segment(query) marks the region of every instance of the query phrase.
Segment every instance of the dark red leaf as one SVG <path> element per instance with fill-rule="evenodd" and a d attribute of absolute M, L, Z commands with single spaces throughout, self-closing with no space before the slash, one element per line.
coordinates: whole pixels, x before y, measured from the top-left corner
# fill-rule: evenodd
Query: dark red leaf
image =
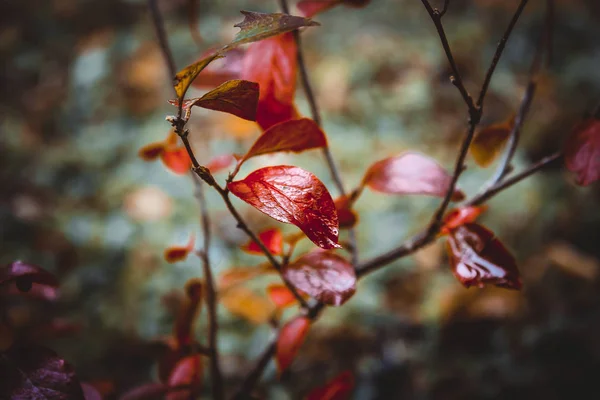
<path fill-rule="evenodd" d="M 443 221 L 443 225 L 440 231 L 443 234 L 447 234 L 458 227 L 467 223 L 471 223 L 476 221 L 480 214 L 487 210 L 487 205 L 477 206 L 472 206 L 468 205 L 470 206 L 465 206 L 454 209 L 447 213 Z"/>
<path fill-rule="evenodd" d="M 291 283 L 294 287 L 328 305 L 339 306 L 346 302 L 354 293 L 356 289 L 356 277 L 354 269 L 350 263 L 342 257 L 330 252 L 319 251 L 315 251 L 304 255 L 294 262 L 283 267 L 282 273 L 286 280 Z"/>
<path fill-rule="evenodd" d="M 257 82 L 260 88 L 259 100 L 256 120 L 263 130 L 267 129 L 276 124 L 291 119 L 299 118 L 294 103 L 294 99 L 296 87 L 297 66 L 296 53 L 296 44 L 292 33 L 286 33 L 250 45 L 244 57 L 242 67 L 242 79 Z"/>
<path fill-rule="evenodd" d="M 363 184 L 376 191 L 391 194 L 418 194 L 444 197 L 450 186 L 452 178 L 448 172 L 432 159 L 419 153 L 411 152 L 407 152 L 395 157 L 391 157 L 374 163 L 368 170 L 363 179 Z M 456 190 L 453 196 L 454 200 L 464 197 L 460 191 Z"/>
<path fill-rule="evenodd" d="M 316 123 L 312 119 L 306 118 L 285 121 L 272 126 L 263 133 L 256 141 L 244 157 L 242 162 L 252 157 L 264 154 L 279 152 L 300 152 L 311 149 L 326 147 L 327 143 L 325 135 Z"/>
<path fill-rule="evenodd" d="M 292 362 L 297 354 L 305 339 L 310 327 L 310 320 L 305 317 L 298 317 L 288 322 L 281 328 L 276 345 L 276 359 L 278 370 L 280 374 L 286 370 Z"/>
<path fill-rule="evenodd" d="M 31 344 L 27 345 L 15 345 L 0 355 L 0 399 L 42 399 L 65 400 L 84 400 L 82 389 L 73 369 L 67 362 L 56 355 L 53 351 L 41 346 Z"/>
<path fill-rule="evenodd" d="M 272 228 L 264 231 L 258 234 L 259 239 L 263 242 L 271 254 L 276 255 L 281 255 L 283 251 L 283 236 L 280 230 L 276 228 Z M 257 243 L 253 241 L 250 241 L 241 248 L 246 252 L 252 254 L 262 255 L 263 251 L 262 250 Z"/>
<path fill-rule="evenodd" d="M 475 223 L 466 223 L 453 230 L 448 237 L 447 248 L 450 265 L 456 278 L 466 287 L 475 286 L 482 287 L 486 284 L 492 284 L 501 287 L 512 289 L 521 289 L 521 282 L 519 272 L 514 258 L 511 254 L 489 229 Z"/>
<path fill-rule="evenodd" d="M 576 174 L 576 184 L 586 186 L 600 179 L 600 119 L 588 118 L 577 125 L 571 133 L 565 145 L 565 166 L 572 172 Z"/>
<path fill-rule="evenodd" d="M 344 371 L 328 382 L 324 386 L 316 388 L 307 395 L 306 400 L 344 400 L 349 398 L 355 385 L 354 377 L 351 371 Z"/>
<path fill-rule="evenodd" d="M 168 248 L 164 251 L 164 257 L 167 262 L 173 263 L 185 260 L 189 254 L 194 251 L 195 243 L 195 235 L 191 234 L 187 244 L 184 246 L 172 246 Z"/>
<path fill-rule="evenodd" d="M 331 196 L 322 182 L 313 174 L 300 168 L 291 166 L 275 166 L 260 169 L 253 172 L 242 180 L 229 183 L 228 188 L 233 194 L 267 215 L 281 222 L 293 224 L 300 228 L 316 245 L 325 249 L 339 248 L 338 241 L 339 230 L 337 212 Z"/>
<path fill-rule="evenodd" d="M 16 261 L 0 269 L 0 285 L 2 285 L 14 282 L 18 290 L 22 292 L 29 292 L 32 288 L 33 284 L 38 284 L 54 288 L 58 286 L 58 282 L 54 275 L 39 267 L 19 261 Z"/>
<path fill-rule="evenodd" d="M 228 113 L 250 121 L 255 121 L 259 94 L 259 86 L 256 82 L 252 82 L 244 80 L 231 80 L 224 83 L 200 97 L 185 100 L 182 107 L 186 110 L 194 106 L 198 106 L 204 108 Z M 179 106 L 179 99 L 169 101 L 172 105 Z"/>
<path fill-rule="evenodd" d="M 185 148 L 186 147 L 178 147 L 174 149 L 167 149 L 161 153 L 161 159 L 165 166 L 171 171 L 176 174 L 181 175 L 187 174 L 190 170 L 192 166 L 192 162 Z"/>
<path fill-rule="evenodd" d="M 202 280 L 196 279 L 190 279 L 185 286 L 185 296 L 176 319 L 174 333 L 178 348 L 181 348 L 192 344 L 193 340 L 193 330 L 195 320 L 199 312 L 202 300 L 203 288 Z"/>
<path fill-rule="evenodd" d="M 202 360 L 200 355 L 193 355 L 181 359 L 175 366 L 169 378 L 169 382 L 168 383 L 171 388 L 183 385 L 190 385 L 191 389 L 171 391 L 165 396 L 166 400 L 186 400 L 194 397 L 191 393 L 198 393 L 202 379 L 202 375 L 203 367 Z"/>
<path fill-rule="evenodd" d="M 334 201 L 338 214 L 340 229 L 349 228 L 355 226 L 358 221 L 358 216 L 356 212 L 351 208 L 351 202 L 347 196 L 340 196 Z"/>

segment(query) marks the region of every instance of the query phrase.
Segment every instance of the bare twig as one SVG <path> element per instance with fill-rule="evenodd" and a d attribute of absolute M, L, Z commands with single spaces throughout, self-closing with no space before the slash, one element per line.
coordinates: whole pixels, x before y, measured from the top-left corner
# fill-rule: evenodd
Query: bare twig
<path fill-rule="evenodd" d="M 296 55 L 300 73 L 301 83 L 311 111 L 311 117 L 319 127 L 323 127 L 320 113 L 308 74 L 299 30 L 295 30 L 292 32 L 296 45 L 297 51 Z M 342 179 L 332 154 L 330 150 L 329 146 L 325 146 L 322 151 L 332 178 L 336 187 L 341 195 L 345 197 L 346 193 Z M 356 242 L 356 234 L 353 227 L 349 231 L 349 241 L 351 245 L 352 264 L 355 265 L 358 263 L 358 250 Z M 283 13 L 289 14 L 289 6 L 287 0 L 279 0 L 280 7 Z"/>
<path fill-rule="evenodd" d="M 165 61 L 167 65 L 169 76 L 169 83 L 176 74 L 176 68 L 174 60 L 167 38 L 164 26 L 164 22 L 158 4 L 158 0 L 148 0 L 148 5 L 151 15 L 156 35 Z"/>
<path fill-rule="evenodd" d="M 442 10 L 438 13 L 440 14 L 440 18 L 444 16 L 448 9 L 449 4 L 449 0 L 444 0 L 444 4 Z"/>
<path fill-rule="evenodd" d="M 217 306 L 218 306 L 214 280 L 210 263 L 210 257 L 209 253 L 211 241 L 210 219 L 204 194 L 204 182 L 196 175 L 192 175 L 195 186 L 195 195 L 198 201 L 200 212 L 200 220 L 203 233 L 203 248 L 199 255 L 202 261 L 203 270 L 206 289 L 206 297 L 208 320 L 208 336 L 210 355 L 210 364 L 213 394 L 213 398 L 218 399 L 224 399 L 224 395 L 223 380 L 220 366 L 217 335 L 218 329 Z"/>

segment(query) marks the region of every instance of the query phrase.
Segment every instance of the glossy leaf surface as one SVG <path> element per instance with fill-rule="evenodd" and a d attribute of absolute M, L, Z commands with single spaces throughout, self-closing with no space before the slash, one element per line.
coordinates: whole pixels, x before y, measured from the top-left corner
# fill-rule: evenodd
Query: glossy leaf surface
<path fill-rule="evenodd" d="M 172 246 L 168 248 L 164 251 L 164 257 L 167 262 L 172 263 L 179 262 L 185 260 L 189 254 L 194 251 L 195 243 L 195 234 L 191 234 L 187 244 L 183 246 Z"/>
<path fill-rule="evenodd" d="M 72 367 L 52 351 L 44 347 L 32 344 L 25 345 L 16 345 L 0 354 L 0 399 L 42 399 L 65 400 L 83 400 L 84 398 L 80 383 Z"/>
<path fill-rule="evenodd" d="M 565 145 L 565 164 L 568 170 L 576 174 L 576 184 L 586 186 L 600 179 L 600 119 L 590 118 L 579 123 L 572 131 Z"/>
<path fill-rule="evenodd" d="M 466 223 L 453 230 L 448 237 L 447 248 L 450 265 L 455 276 L 465 287 L 475 286 L 482 287 L 486 284 L 491 284 L 501 287 L 512 289 L 521 289 L 521 281 L 515 259 L 512 255 L 490 230 L 476 223 Z"/>
<path fill-rule="evenodd" d="M 281 255 L 283 251 L 283 235 L 279 229 L 275 228 L 271 228 L 259 233 L 258 237 L 263 243 L 267 248 L 271 254 L 276 255 Z M 251 254 L 262 255 L 263 251 L 257 243 L 253 241 L 250 241 L 241 248 L 246 252 Z"/>
<path fill-rule="evenodd" d="M 248 11 L 240 11 L 244 16 L 244 20 L 233 26 L 240 28 L 233 41 L 223 49 L 227 49 L 247 43 L 259 41 L 303 27 L 312 26 L 318 26 L 318 23 L 307 18 L 278 13 L 263 13 Z"/>
<path fill-rule="evenodd" d="M 419 153 L 411 152 L 407 152 L 395 157 L 386 158 L 373 164 L 366 173 L 363 179 L 363 184 L 378 192 L 393 194 L 401 194 L 405 195 L 416 194 L 444 197 L 450 186 L 452 178 L 448 172 L 432 159 Z M 461 192 L 457 190 L 453 196 L 455 200 L 463 196 Z"/>
<path fill-rule="evenodd" d="M 323 386 L 315 389 L 308 394 L 305 400 L 344 400 L 349 399 L 355 384 L 354 376 L 351 371 L 344 371 L 332 379 Z"/>
<path fill-rule="evenodd" d="M 250 45 L 243 59 L 242 66 L 242 78 L 259 83 L 260 91 L 256 120 L 260 127 L 265 130 L 278 123 L 299 117 L 294 104 L 294 99 L 296 88 L 296 80 L 298 67 L 296 58 L 297 46 L 292 33 L 285 33 Z"/>
<path fill-rule="evenodd" d="M 324 133 L 314 121 L 308 118 L 300 118 L 286 121 L 276 124 L 265 131 L 256 141 L 244 157 L 242 162 L 252 157 L 264 154 L 279 152 L 300 152 L 311 149 L 326 147 L 327 141 Z"/>
<path fill-rule="evenodd" d="M 282 274 L 294 287 L 328 305 L 339 306 L 345 303 L 354 293 L 356 289 L 356 277 L 354 269 L 350 263 L 342 257 L 331 252 L 317 251 L 306 254 L 291 264 L 285 265 L 282 269 Z"/>
<path fill-rule="evenodd" d="M 305 339 L 310 327 L 310 320 L 305 317 L 298 317 L 288 322 L 281 328 L 276 345 L 276 363 L 280 374 L 286 370 L 293 361 L 297 354 Z"/>
<path fill-rule="evenodd" d="M 322 248 L 329 249 L 341 247 L 337 244 L 339 231 L 337 212 L 331 196 L 322 182 L 313 174 L 300 168 L 291 166 L 274 166 L 257 170 L 248 175 L 245 179 L 229 183 L 228 188 L 233 194 L 267 215 L 281 222 L 293 224 L 300 228 L 313 243 Z"/>
<path fill-rule="evenodd" d="M 482 167 L 488 167 L 496 159 L 503 149 L 507 142 L 514 125 L 514 118 L 512 118 L 507 121 L 500 123 L 488 126 L 478 131 L 475 135 L 469 150 L 477 164 Z"/>
<path fill-rule="evenodd" d="M 259 86 L 256 82 L 252 82 L 244 80 L 231 80 L 221 84 L 221 85 L 198 98 L 192 98 L 183 102 L 183 108 L 188 109 L 191 107 L 196 106 L 217 111 L 225 112 L 247 120 L 256 121 L 256 114 L 259 95 Z M 180 101 L 171 99 L 170 103 L 177 106 Z"/>

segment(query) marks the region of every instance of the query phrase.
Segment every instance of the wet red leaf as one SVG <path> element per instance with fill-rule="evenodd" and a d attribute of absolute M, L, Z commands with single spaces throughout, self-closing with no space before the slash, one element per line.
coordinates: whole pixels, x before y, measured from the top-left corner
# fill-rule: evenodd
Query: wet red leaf
<path fill-rule="evenodd" d="M 370 3 L 371 0 L 301 0 L 297 5 L 297 7 L 305 17 L 312 17 L 316 14 L 324 12 L 335 6 L 343 4 L 347 6 L 356 8 L 363 7 Z"/>
<path fill-rule="evenodd" d="M 171 391 L 165 396 L 166 400 L 186 400 L 194 397 L 192 393 L 198 393 L 202 379 L 203 366 L 201 356 L 199 355 L 193 355 L 181 359 L 175 366 L 169 378 L 168 383 L 170 387 L 174 387 L 182 385 L 189 385 L 193 388 L 189 389 L 176 391 Z"/>
<path fill-rule="evenodd" d="M 276 228 L 271 228 L 259 233 L 258 235 L 259 239 L 263 242 L 271 254 L 276 255 L 281 255 L 283 251 L 283 236 L 280 230 Z M 252 254 L 262 255 L 263 251 L 257 243 L 251 240 L 240 248 L 246 252 Z"/>
<path fill-rule="evenodd" d="M 299 118 L 294 103 L 294 99 L 296 87 L 297 66 L 296 55 L 296 44 L 292 33 L 286 33 L 250 45 L 244 57 L 242 67 L 242 78 L 259 84 L 260 90 L 256 122 L 265 130 L 278 123 L 291 119 Z"/>
<path fill-rule="evenodd" d="M 42 346 L 30 344 L 26 345 L 16 345 L 3 352 L 0 358 L 0 399 L 43 399 L 66 400 L 84 400 L 83 391 L 72 367 L 52 351 Z"/>
<path fill-rule="evenodd" d="M 280 284 L 272 284 L 267 287 L 267 293 L 269 297 L 278 308 L 284 308 L 296 304 L 297 300 L 293 293 L 284 285 Z"/>
<path fill-rule="evenodd" d="M 332 379 L 323 386 L 312 390 L 307 396 L 305 400 L 344 400 L 350 398 L 355 382 L 354 376 L 351 371 L 344 371 Z"/>
<path fill-rule="evenodd" d="M 568 170 L 576 174 L 576 183 L 582 186 L 586 186 L 600 179 L 600 119 L 588 118 L 577 125 L 571 133 L 565 144 L 565 164 Z"/>
<path fill-rule="evenodd" d="M 325 249 L 339 248 L 338 241 L 339 230 L 337 213 L 331 196 L 322 182 L 313 174 L 300 168 L 291 166 L 274 166 L 257 170 L 248 175 L 245 179 L 229 183 L 228 188 L 233 194 L 267 215 L 281 222 L 293 224 L 300 228 L 316 245 Z"/>
<path fill-rule="evenodd" d="M 213 174 L 217 173 L 229 167 L 232 163 L 236 161 L 236 157 L 232 154 L 224 154 L 217 156 L 210 160 L 205 166 L 209 171 Z"/>
<path fill-rule="evenodd" d="M 350 228 L 356 225 L 358 221 L 358 214 L 350 207 L 352 206 L 351 202 L 347 196 L 340 196 L 334 201 L 338 214 L 340 229 Z"/>
<path fill-rule="evenodd" d="M 0 286 L 14 283 L 16 288 L 20 292 L 29 292 L 35 284 L 51 288 L 53 293 L 55 292 L 53 288 L 58 287 L 58 281 L 54 275 L 39 267 L 19 261 L 16 261 L 0 269 Z"/>
<path fill-rule="evenodd" d="M 446 195 L 451 183 L 451 175 L 435 161 L 427 156 L 413 152 L 407 152 L 395 157 L 386 158 L 373 164 L 367 171 L 363 179 L 363 184 L 376 191 L 391 194 L 418 194 L 442 197 Z M 465 196 L 457 189 L 453 196 L 453 200 L 457 200 Z"/>
<path fill-rule="evenodd" d="M 466 223 L 453 230 L 448 237 L 447 248 L 450 265 L 455 276 L 465 287 L 476 286 L 482 287 L 486 284 L 491 284 L 501 287 L 512 289 L 521 289 L 520 275 L 514 257 L 489 229 L 475 223 Z"/>
<path fill-rule="evenodd" d="M 324 133 L 312 119 L 306 118 L 285 121 L 272 126 L 261 135 L 243 158 L 242 162 L 252 157 L 264 154 L 279 152 L 300 152 L 311 149 L 319 148 L 327 146 L 327 141 Z"/>
<path fill-rule="evenodd" d="M 276 361 L 279 373 L 283 373 L 292 363 L 300 348 L 304 342 L 310 327 L 310 320 L 305 317 L 298 317 L 286 323 L 280 330 L 276 346 Z"/>
<path fill-rule="evenodd" d="M 165 260 L 169 263 L 173 263 L 182 261 L 186 259 L 189 254 L 194 251 L 195 243 L 195 235 L 191 234 L 187 244 L 184 246 L 172 246 L 168 248 L 164 251 L 164 256 Z"/>
<path fill-rule="evenodd" d="M 465 206 L 454 209 L 448 212 L 444 218 L 442 227 L 440 231 L 441 234 L 447 234 L 458 227 L 467 223 L 471 223 L 476 221 L 480 214 L 487 210 L 488 206 L 487 205 L 477 206 L 470 206 Z"/>
<path fill-rule="evenodd" d="M 290 264 L 283 266 L 282 273 L 286 280 L 291 283 L 294 287 L 328 305 L 339 306 L 346 302 L 354 293 L 356 289 L 356 277 L 354 269 L 350 263 L 342 257 L 330 252 L 318 251 L 314 251 L 304 255 L 294 262 Z"/>
<path fill-rule="evenodd" d="M 221 85 L 205 94 L 201 97 L 184 100 L 183 107 L 186 110 L 194 106 L 228 113 L 250 121 L 255 121 L 259 92 L 259 87 L 257 83 L 244 80 L 231 80 L 221 84 Z M 173 105 L 179 106 L 179 100 L 175 99 L 168 102 Z"/>
<path fill-rule="evenodd" d="M 193 334 L 194 322 L 200 310 L 201 306 L 203 291 L 203 285 L 201 280 L 197 279 L 190 279 L 185 286 L 185 296 L 176 319 L 174 331 L 175 338 L 179 349 L 192 344 L 193 340 Z"/>

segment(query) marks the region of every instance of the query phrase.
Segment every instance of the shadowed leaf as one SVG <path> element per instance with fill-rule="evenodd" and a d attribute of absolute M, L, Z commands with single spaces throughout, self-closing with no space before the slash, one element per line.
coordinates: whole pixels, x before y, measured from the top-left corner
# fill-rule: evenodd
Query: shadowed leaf
<path fill-rule="evenodd" d="M 241 162 L 258 155 L 280 152 L 300 152 L 311 149 L 326 147 L 327 141 L 324 133 L 312 119 L 306 118 L 283 121 L 271 127 L 262 134 L 243 158 Z"/>
<path fill-rule="evenodd" d="M 163 153 L 165 149 L 165 145 L 164 141 L 160 142 L 151 143 L 143 147 L 138 151 L 138 155 L 142 160 L 147 161 L 153 161 L 160 157 L 162 153 Z"/>
<path fill-rule="evenodd" d="M 240 28 L 240 32 L 238 32 L 232 42 L 224 47 L 224 50 L 247 43 L 259 41 L 306 26 L 318 26 L 319 24 L 307 18 L 278 13 L 263 13 L 248 11 L 240 11 L 244 16 L 244 20 L 233 26 Z"/>
<path fill-rule="evenodd" d="M 337 212 L 331 196 L 322 182 L 313 174 L 300 168 L 291 166 L 274 166 L 257 170 L 248 175 L 245 179 L 229 183 L 228 188 L 233 194 L 267 215 L 281 222 L 293 224 L 300 228 L 314 244 L 325 249 L 339 248 L 338 241 L 339 230 Z"/>
<path fill-rule="evenodd" d="M 326 383 L 324 386 L 316 388 L 307 395 L 305 400 L 344 400 L 349 399 L 355 384 L 354 376 L 351 371 L 344 371 Z"/>
<path fill-rule="evenodd" d="M 218 286 L 220 291 L 224 291 L 232 287 L 246 282 L 254 278 L 269 272 L 277 272 L 270 263 L 264 263 L 259 265 L 250 267 L 236 267 L 225 270 L 219 277 Z"/>
<path fill-rule="evenodd" d="M 276 345 L 276 359 L 278 370 L 280 374 L 287 369 L 294 359 L 305 340 L 307 334 L 310 327 L 310 320 L 305 317 L 298 317 L 288 322 L 281 328 Z"/>
<path fill-rule="evenodd" d="M 478 165 L 484 168 L 488 167 L 499 155 L 507 142 L 514 125 L 514 117 L 511 117 L 510 119 L 504 122 L 486 127 L 478 131 L 475 135 L 469 150 L 474 159 Z"/>
<path fill-rule="evenodd" d="M 16 345 L 0 354 L 0 399 L 42 399 L 65 400 L 83 400 L 84 398 L 80 383 L 73 369 L 67 362 L 56 355 L 53 351 L 38 345 L 29 344 L 25 345 Z"/>
<path fill-rule="evenodd" d="M 340 228 L 341 229 L 346 229 L 355 226 L 358 221 L 358 216 L 356 212 L 351 208 L 351 202 L 347 196 L 339 196 L 334 202 L 337 210 Z"/>
<path fill-rule="evenodd" d="M 376 191 L 391 194 L 417 194 L 444 197 L 450 186 L 452 178 L 448 172 L 432 159 L 424 155 L 413 152 L 407 152 L 395 157 L 386 158 L 373 164 L 367 171 L 361 183 Z M 465 196 L 457 188 L 453 196 L 453 200 L 457 201 Z"/>
<path fill-rule="evenodd" d="M 493 233 L 486 228 L 476 223 L 466 223 L 453 230 L 448 237 L 447 248 L 450 265 L 455 276 L 465 287 L 476 286 L 482 287 L 486 284 L 491 284 L 501 287 L 512 289 L 521 289 L 521 282 L 519 272 L 514 258 L 501 242 L 497 239 Z"/>
<path fill-rule="evenodd" d="M 250 121 L 256 121 L 256 113 L 259 95 L 259 86 L 256 82 L 252 82 L 244 80 L 230 80 L 222 84 L 199 98 L 195 98 L 184 101 L 183 108 L 188 109 L 194 106 L 198 106 L 204 108 L 228 113 Z M 180 101 L 171 99 L 170 103 L 177 106 Z"/>
<path fill-rule="evenodd" d="M 282 273 L 286 280 L 291 283 L 294 287 L 307 294 L 328 305 L 339 306 L 345 303 L 354 293 L 356 289 L 356 277 L 354 269 L 350 263 L 342 257 L 330 252 L 318 251 L 314 251 L 301 257 L 293 263 L 283 266 Z"/>
<path fill-rule="evenodd" d="M 576 174 L 576 184 L 586 186 L 600 179 L 600 119 L 590 118 L 581 122 L 574 128 L 565 144 L 565 164 L 568 170 Z"/>
<path fill-rule="evenodd" d="M 273 229 L 268 229 L 258 234 L 258 238 L 263 242 L 271 254 L 276 255 L 281 255 L 283 251 L 283 236 L 280 230 L 276 228 L 271 228 Z M 246 252 L 252 254 L 263 255 L 263 251 L 257 243 L 253 241 L 250 241 L 240 248 Z"/>

